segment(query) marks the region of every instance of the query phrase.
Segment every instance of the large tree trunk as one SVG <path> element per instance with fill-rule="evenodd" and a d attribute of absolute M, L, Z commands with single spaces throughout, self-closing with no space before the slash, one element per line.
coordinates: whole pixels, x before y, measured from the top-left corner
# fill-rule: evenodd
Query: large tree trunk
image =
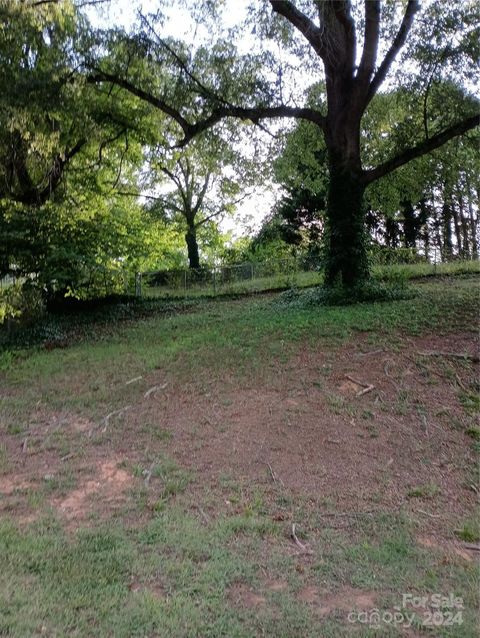
<path fill-rule="evenodd" d="M 386 217 L 385 222 L 385 244 L 390 248 L 398 248 L 398 235 L 399 231 L 397 222 L 391 217 Z"/>
<path fill-rule="evenodd" d="M 420 239 L 424 245 L 424 253 L 426 260 L 429 260 L 430 246 L 430 234 L 428 222 L 429 218 L 429 208 L 426 199 L 422 199 L 419 203 L 420 207 Z"/>
<path fill-rule="evenodd" d="M 199 269 L 200 267 L 199 252 L 196 234 L 196 229 L 194 225 L 189 225 L 186 233 L 185 238 L 187 244 L 189 264 L 190 269 Z"/>
<path fill-rule="evenodd" d="M 452 223 L 452 209 L 450 204 L 445 197 L 444 193 L 444 199 L 442 211 L 443 240 L 443 251 L 442 258 L 445 262 L 451 259 L 453 255 L 452 230 L 451 221 Z"/>
<path fill-rule="evenodd" d="M 405 248 L 415 248 L 416 246 L 418 227 L 414 209 L 411 201 L 406 199 L 401 202 L 403 211 L 404 243 Z"/>
<path fill-rule="evenodd" d="M 450 205 L 454 224 L 456 242 L 457 246 L 457 256 L 460 257 L 463 253 L 463 247 L 461 231 L 460 223 L 459 218 L 459 211 L 452 199 L 452 201 Z"/>
<path fill-rule="evenodd" d="M 474 198 L 474 193 L 467 176 L 467 196 L 469 215 L 470 234 L 471 238 L 472 254 L 472 259 L 478 259 L 477 227 L 477 220 L 474 213 L 473 207 L 472 198 Z"/>
<path fill-rule="evenodd" d="M 328 231 L 327 259 L 325 281 L 327 286 L 338 284 L 349 287 L 361 284 L 369 276 L 366 246 L 364 195 L 365 187 L 361 180 L 357 171 L 347 167 L 340 157 L 336 153 L 331 153 L 329 162 L 330 174 L 327 209 Z"/>
<path fill-rule="evenodd" d="M 470 250 L 469 231 L 467 223 L 467 219 L 465 215 L 464 204 L 462 193 L 459 190 L 457 193 L 457 198 L 459 206 L 459 215 L 461 230 L 462 239 L 463 239 L 461 256 L 466 259 L 470 259 Z"/>

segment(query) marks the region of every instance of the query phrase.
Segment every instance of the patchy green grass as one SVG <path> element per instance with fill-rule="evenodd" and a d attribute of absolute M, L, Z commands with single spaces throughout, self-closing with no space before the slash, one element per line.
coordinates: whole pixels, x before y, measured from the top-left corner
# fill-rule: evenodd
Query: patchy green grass
<path fill-rule="evenodd" d="M 457 536 L 461 539 L 465 541 L 474 543 L 480 541 L 480 519 L 478 515 L 466 521 L 460 529 L 456 530 Z"/>
<path fill-rule="evenodd" d="M 475 568 L 467 569 L 458 564 L 432 563 L 429 553 L 414 546 L 411 527 L 401 515 L 384 515 L 359 521 L 355 540 L 346 533 L 324 528 L 311 545 L 315 551 L 314 559 L 293 553 L 284 526 L 259 515 L 221 517 L 207 525 L 180 509 L 173 507 L 159 514 L 140 529 L 108 525 L 77 532 L 74 537 L 68 537 L 54 519 L 45 519 L 22 531 L 6 520 L 0 525 L 0 633 L 20 638 L 37 635 L 90 636 L 155 636 L 185 638 L 199 636 L 245 637 L 262 635 L 280 637 L 348 636 L 353 635 L 376 636 L 375 629 L 347 622 L 347 609 L 325 619 L 319 610 L 329 603 L 329 597 L 318 593 L 327 588 L 341 598 L 343 592 L 368 591 L 375 607 L 386 611 L 402 603 L 402 594 L 430 591 L 451 592 L 464 597 L 465 611 L 461 628 L 438 628 L 437 636 L 475 636 Z M 386 625 L 382 629 L 382 636 L 397 636 L 402 634 Z M 416 621 L 418 625 L 423 617 L 419 611 Z"/>
<path fill-rule="evenodd" d="M 403 264 L 378 266 L 373 266 L 372 271 L 374 276 L 378 277 L 385 280 L 394 280 L 411 279 L 429 277 L 480 274 L 480 263 L 478 260 L 466 261 L 459 260 L 445 263 L 433 264 L 425 262 L 414 264 Z"/>
<path fill-rule="evenodd" d="M 421 485 L 412 489 L 407 493 L 410 498 L 433 499 L 440 494 L 441 490 L 437 485 L 430 483 L 425 485 Z"/>
<path fill-rule="evenodd" d="M 159 314 L 137 321 L 115 322 L 113 331 L 107 316 L 97 323 L 92 319 L 78 340 L 72 335 L 67 347 L 51 351 L 41 348 L 20 351 L 12 345 L 3 359 L 3 368 L 7 381 L 26 385 L 37 379 L 44 395 L 51 396 L 72 385 L 82 385 L 82 390 L 73 401 L 92 399 L 95 405 L 105 399 L 105 387 L 110 398 L 112 382 L 123 383 L 155 368 L 175 369 L 175 374 L 206 367 L 213 376 L 228 368 L 241 378 L 275 357 L 287 357 L 300 340 L 315 344 L 326 342 L 337 346 L 357 332 L 371 335 L 372 343 L 385 341 L 401 343 L 401 334 L 416 335 L 433 330 L 437 335 L 459 330 L 471 330 L 476 322 L 478 288 L 477 279 L 462 279 L 418 285 L 416 298 L 388 303 L 366 303 L 345 307 L 279 308 L 267 297 L 248 299 L 244 301 L 202 301 L 186 309 L 169 307 L 167 315 L 159 305 Z M 127 401 L 129 392 L 136 388 L 134 384 L 121 389 Z M 76 372 L 70 378 L 64 372 L 67 367 Z M 71 398 L 62 394 L 60 401 Z"/>

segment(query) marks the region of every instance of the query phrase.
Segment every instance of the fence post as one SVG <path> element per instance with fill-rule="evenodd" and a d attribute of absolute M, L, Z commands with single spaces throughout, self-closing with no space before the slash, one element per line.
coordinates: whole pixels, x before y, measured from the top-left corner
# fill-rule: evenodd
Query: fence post
<path fill-rule="evenodd" d="M 140 272 L 136 272 L 138 273 L 135 273 L 135 296 L 137 297 L 141 297 L 142 295 L 142 275 Z"/>
<path fill-rule="evenodd" d="M 216 282 L 216 268 L 214 265 L 213 270 L 213 284 L 214 296 L 216 296 L 217 289 Z"/>

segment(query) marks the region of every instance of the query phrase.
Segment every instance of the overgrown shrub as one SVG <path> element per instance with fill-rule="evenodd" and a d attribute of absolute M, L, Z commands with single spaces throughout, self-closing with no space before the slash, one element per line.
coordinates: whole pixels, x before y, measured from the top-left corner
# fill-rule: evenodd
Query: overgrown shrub
<path fill-rule="evenodd" d="M 41 292 L 32 282 L 28 281 L 23 283 L 15 283 L 0 291 L 0 325 L 5 324 L 10 325 L 20 320 L 25 323 L 36 320 L 44 314 L 45 307 Z"/>
<path fill-rule="evenodd" d="M 386 246 L 372 245 L 369 250 L 369 260 L 371 265 L 412 264 L 422 263 L 426 261 L 425 257 L 419 254 L 416 248 L 408 248 L 402 247 L 394 248 Z"/>
<path fill-rule="evenodd" d="M 316 306 L 330 306 L 349 305 L 358 303 L 387 302 L 404 299 L 412 298 L 415 294 L 402 283 L 387 285 L 373 279 L 353 288 L 333 287 L 325 287 L 321 286 L 304 290 L 292 289 L 280 294 L 274 303 L 283 307 L 293 307 L 300 308 Z"/>

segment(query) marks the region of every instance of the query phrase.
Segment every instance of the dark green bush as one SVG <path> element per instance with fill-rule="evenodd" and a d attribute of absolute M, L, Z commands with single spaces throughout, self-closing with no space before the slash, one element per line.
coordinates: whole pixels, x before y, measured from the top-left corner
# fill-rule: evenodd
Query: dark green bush
<path fill-rule="evenodd" d="M 274 303 L 283 307 L 339 306 L 360 303 L 387 302 L 411 298 L 415 295 L 413 291 L 407 288 L 403 282 L 390 285 L 386 285 L 373 279 L 353 288 L 335 287 L 325 287 L 321 286 L 305 290 L 292 289 L 280 294 Z"/>

